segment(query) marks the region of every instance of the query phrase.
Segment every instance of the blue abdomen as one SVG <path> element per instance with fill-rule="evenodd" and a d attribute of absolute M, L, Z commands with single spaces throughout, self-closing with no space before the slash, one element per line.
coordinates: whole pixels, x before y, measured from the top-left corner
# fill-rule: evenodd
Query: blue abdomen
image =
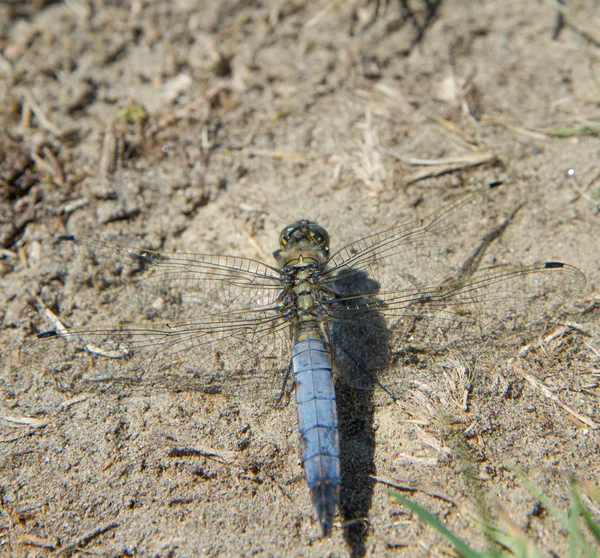
<path fill-rule="evenodd" d="M 337 414 L 332 372 L 332 364 L 330 346 L 318 330 L 312 331 L 301 330 L 295 336 L 292 360 L 295 382 L 298 421 L 301 443 L 301 456 L 307 482 L 317 514 L 325 535 L 329 534 L 339 499 L 340 473 L 340 455 Z"/>

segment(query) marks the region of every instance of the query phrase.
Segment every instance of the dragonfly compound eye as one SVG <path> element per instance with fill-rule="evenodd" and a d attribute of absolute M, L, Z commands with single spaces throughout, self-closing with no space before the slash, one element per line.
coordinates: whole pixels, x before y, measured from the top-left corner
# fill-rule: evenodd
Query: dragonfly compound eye
<path fill-rule="evenodd" d="M 315 223 L 308 220 L 301 220 L 287 226 L 281 231 L 279 239 L 281 249 L 286 250 L 311 247 L 314 248 L 319 248 L 327 252 L 329 249 L 329 235 L 325 229 Z"/>

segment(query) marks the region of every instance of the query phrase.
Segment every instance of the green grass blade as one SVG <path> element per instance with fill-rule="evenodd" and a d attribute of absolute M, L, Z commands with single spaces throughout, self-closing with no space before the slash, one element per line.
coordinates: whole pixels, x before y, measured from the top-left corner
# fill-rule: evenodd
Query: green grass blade
<path fill-rule="evenodd" d="M 465 543 L 457 537 L 447 528 L 429 511 L 403 496 L 393 489 L 388 489 L 389 494 L 401 504 L 409 509 L 416 514 L 426 523 L 434 528 L 446 538 L 451 543 L 458 554 L 464 558 L 482 558 L 483 555 L 472 549 Z"/>
<path fill-rule="evenodd" d="M 555 504 L 551 501 L 549 497 L 545 495 L 541 489 L 540 489 L 524 474 L 522 470 L 513 463 L 508 465 L 508 466 L 527 488 L 530 492 L 543 506 L 547 510 L 551 513 L 560 524 L 562 528 L 568 531 L 570 526 L 568 517 L 563 514 Z"/>
<path fill-rule="evenodd" d="M 580 497 L 577 483 L 573 483 L 572 490 L 572 498 L 577 501 L 579 506 L 581 515 L 589 529 L 592 534 L 597 541 L 600 542 L 600 524 L 596 522 L 587 508 L 583 504 Z"/>

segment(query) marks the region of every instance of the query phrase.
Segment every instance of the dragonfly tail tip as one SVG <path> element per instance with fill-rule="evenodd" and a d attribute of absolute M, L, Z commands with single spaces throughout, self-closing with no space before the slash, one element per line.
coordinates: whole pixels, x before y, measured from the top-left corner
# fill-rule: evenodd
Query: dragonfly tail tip
<path fill-rule="evenodd" d="M 339 499 L 339 486 L 326 482 L 319 482 L 312 490 L 312 496 L 313 504 L 317 513 L 317 516 L 322 528 L 323 537 L 329 537 L 331 532 L 336 509 Z"/>

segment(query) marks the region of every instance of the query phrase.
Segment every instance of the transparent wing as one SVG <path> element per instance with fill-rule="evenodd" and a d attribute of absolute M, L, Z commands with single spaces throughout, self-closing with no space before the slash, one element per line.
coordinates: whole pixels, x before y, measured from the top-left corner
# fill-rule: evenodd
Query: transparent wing
<path fill-rule="evenodd" d="M 83 280 L 87 279 L 103 288 L 124 284 L 119 305 L 135 313 L 166 320 L 192 318 L 200 313 L 212 313 L 224 310 L 240 310 L 271 305 L 276 301 L 282 288 L 282 278 L 277 269 L 250 259 L 226 256 L 194 254 L 163 253 L 73 236 L 62 236 L 45 243 L 44 248 L 47 258 L 59 266 L 59 273 L 74 275 Z"/>
<path fill-rule="evenodd" d="M 265 393 L 270 389 L 275 396 L 283 384 L 284 376 L 275 374 L 269 367 L 267 359 L 272 358 L 274 365 L 286 367 L 281 358 L 290 354 L 288 326 L 277 308 L 265 308 L 246 311 L 215 314 L 183 322 L 63 329 L 42 333 L 21 346 L 20 359 L 28 366 L 46 369 L 54 374 L 62 388 L 74 391 L 90 388 L 90 382 L 121 381 L 130 385 L 163 386 L 239 395 L 239 390 Z"/>
<path fill-rule="evenodd" d="M 490 188 L 484 188 L 465 196 L 424 218 L 397 226 L 382 232 L 361 239 L 341 249 L 329 259 L 327 275 L 324 279 L 327 284 L 338 281 L 337 276 L 343 274 L 366 274 L 374 280 L 378 282 L 382 291 L 401 290 L 430 285 L 448 278 L 458 271 L 457 265 L 463 263 L 464 258 L 460 249 L 465 236 L 460 234 L 460 228 L 473 220 L 473 215 L 480 201 L 484 199 Z"/>
<path fill-rule="evenodd" d="M 357 274 L 340 275 L 341 286 L 338 290 L 345 294 L 331 303 L 328 309 L 332 318 L 339 321 L 366 319 L 375 324 L 371 316 L 376 314 L 383 317 L 382 325 L 404 338 L 404 343 L 421 343 L 430 345 L 472 348 L 490 336 L 494 336 L 494 347 L 500 347 L 503 341 L 509 341 L 512 334 L 552 318 L 565 303 L 584 288 L 586 280 L 582 272 L 567 264 L 556 262 L 547 262 L 524 267 L 471 276 L 467 279 L 433 286 L 397 291 L 376 291 L 377 282 L 365 280 L 355 282 L 356 292 L 350 293 L 349 279 L 361 277 Z"/>

